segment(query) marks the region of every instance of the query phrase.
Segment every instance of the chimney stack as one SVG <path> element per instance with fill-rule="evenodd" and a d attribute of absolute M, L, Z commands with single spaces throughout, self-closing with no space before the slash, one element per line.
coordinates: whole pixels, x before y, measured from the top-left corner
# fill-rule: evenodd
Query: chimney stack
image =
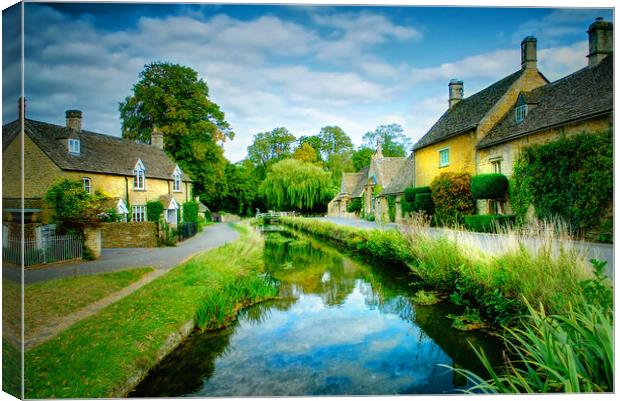
<path fill-rule="evenodd" d="M 155 126 L 151 134 L 151 145 L 156 147 L 162 150 L 164 149 L 164 142 L 163 133 Z"/>
<path fill-rule="evenodd" d="M 532 36 L 527 36 L 521 43 L 521 69 L 537 69 L 537 39 Z"/>
<path fill-rule="evenodd" d="M 604 21 L 602 17 L 598 17 L 589 27 L 588 31 L 589 43 L 588 66 L 593 67 L 613 52 L 613 22 Z"/>
<path fill-rule="evenodd" d="M 66 126 L 77 132 L 81 132 L 82 126 L 82 111 L 78 110 L 67 110 L 66 113 Z"/>
<path fill-rule="evenodd" d="M 450 109 L 455 105 L 461 100 L 463 99 L 463 81 L 458 80 L 453 78 L 449 83 L 449 107 Z"/>
<path fill-rule="evenodd" d="M 378 138 L 377 141 L 377 145 L 376 158 L 383 158 L 382 147 L 382 138 Z"/>
<path fill-rule="evenodd" d="M 21 122 L 23 116 L 24 120 L 26 117 L 26 99 L 23 97 L 19 97 L 18 100 L 18 118 Z"/>

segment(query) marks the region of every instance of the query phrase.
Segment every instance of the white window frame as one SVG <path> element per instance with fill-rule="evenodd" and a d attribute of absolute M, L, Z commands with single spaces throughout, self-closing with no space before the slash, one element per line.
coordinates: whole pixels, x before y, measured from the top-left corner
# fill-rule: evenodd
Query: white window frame
<path fill-rule="evenodd" d="M 439 167 L 445 167 L 450 165 L 450 159 L 449 161 L 450 155 L 450 148 L 448 147 L 444 148 L 443 148 L 438 151 L 439 161 Z M 445 163 L 442 159 L 442 154 L 443 152 L 447 155 Z"/>
<path fill-rule="evenodd" d="M 174 170 L 173 175 L 172 173 L 173 183 L 172 191 L 175 192 L 182 192 L 182 186 L 181 177 L 182 173 L 180 169 L 177 164 Z"/>
<path fill-rule="evenodd" d="M 515 122 L 519 123 L 523 122 L 527 114 L 527 104 L 523 104 L 516 107 L 515 108 Z"/>
<path fill-rule="evenodd" d="M 92 179 L 88 177 L 82 177 L 83 188 L 87 193 L 92 194 Z"/>
<path fill-rule="evenodd" d="M 146 185 L 145 168 L 141 160 L 139 159 L 135 166 L 133 171 L 134 173 L 133 190 L 146 190 Z"/>
<path fill-rule="evenodd" d="M 80 154 L 80 141 L 79 139 L 75 139 L 69 138 L 68 141 L 68 149 L 70 153 L 76 154 Z"/>
<path fill-rule="evenodd" d="M 132 221 L 137 222 L 147 221 L 146 220 L 146 206 L 144 205 L 132 205 Z"/>

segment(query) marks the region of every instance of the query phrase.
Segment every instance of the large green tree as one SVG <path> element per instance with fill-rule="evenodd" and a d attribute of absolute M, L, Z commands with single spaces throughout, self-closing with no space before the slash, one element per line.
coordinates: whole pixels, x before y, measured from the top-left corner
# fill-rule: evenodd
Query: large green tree
<path fill-rule="evenodd" d="M 232 139 L 234 134 L 218 105 L 209 99 L 209 91 L 206 82 L 198 77 L 197 71 L 185 66 L 163 62 L 155 62 L 145 66 L 139 76 L 139 80 L 133 87 L 133 93 L 119 104 L 123 137 L 148 142 L 155 126 L 164 134 L 164 149 L 194 181 L 194 191 L 208 204 L 215 201 L 225 189 L 225 170 L 226 162 L 221 144 L 228 139 Z"/>
<path fill-rule="evenodd" d="M 318 136 L 321 146 L 319 150 L 322 154 L 325 160 L 329 160 L 332 155 L 340 155 L 353 150 L 353 145 L 349 136 L 338 126 L 324 126 L 321 130 Z"/>
<path fill-rule="evenodd" d="M 412 146 L 411 140 L 404 134 L 401 126 L 397 124 L 391 124 L 387 125 L 379 125 L 374 131 L 370 131 L 363 135 L 364 146 L 371 149 L 376 149 L 377 142 L 380 138 L 382 142 L 382 152 L 385 157 L 402 157 L 406 156 Z"/>
<path fill-rule="evenodd" d="M 352 162 L 354 169 L 356 172 L 370 165 L 371 158 L 375 151 L 368 147 L 362 145 L 353 153 L 352 158 Z"/>
<path fill-rule="evenodd" d="M 286 159 L 272 165 L 260 187 L 260 191 L 265 197 L 269 205 L 281 209 L 295 209 L 305 211 L 323 210 L 336 191 L 332 184 L 331 173 L 311 163 L 307 163 L 296 159 Z"/>
<path fill-rule="evenodd" d="M 317 154 L 317 160 L 322 162 L 323 158 L 321 153 L 322 147 L 323 149 L 321 138 L 317 135 L 313 135 L 311 136 L 301 136 L 298 140 L 298 147 L 300 147 L 304 145 L 306 143 L 313 147 L 312 148 L 316 150 Z"/>
<path fill-rule="evenodd" d="M 296 140 L 295 136 L 290 133 L 285 127 L 280 127 L 267 132 L 261 132 L 254 135 L 253 143 L 248 148 L 248 159 L 252 161 L 257 167 L 261 167 L 265 171 L 273 163 L 291 156 L 292 152 L 292 145 Z"/>

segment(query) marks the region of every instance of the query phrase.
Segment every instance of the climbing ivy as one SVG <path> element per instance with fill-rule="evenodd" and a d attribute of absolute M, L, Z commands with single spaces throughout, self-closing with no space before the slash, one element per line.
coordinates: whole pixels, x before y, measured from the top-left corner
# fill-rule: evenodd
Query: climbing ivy
<path fill-rule="evenodd" d="M 390 222 L 395 222 L 396 218 L 396 197 L 393 195 L 389 195 L 387 196 L 388 210 L 388 215 Z"/>

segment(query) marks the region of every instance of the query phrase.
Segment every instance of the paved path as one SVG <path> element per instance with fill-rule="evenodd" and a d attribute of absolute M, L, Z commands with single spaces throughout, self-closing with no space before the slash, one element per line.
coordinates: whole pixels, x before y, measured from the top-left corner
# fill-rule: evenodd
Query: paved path
<path fill-rule="evenodd" d="M 25 274 L 25 284 L 59 278 L 80 275 L 96 274 L 138 267 L 152 267 L 157 270 L 167 270 L 179 264 L 196 253 L 223 245 L 234 240 L 239 236 L 238 232 L 228 225 L 221 223 L 205 227 L 203 232 L 179 244 L 175 247 L 152 248 L 103 249 L 100 259 L 93 261 L 81 261 L 57 264 L 50 264 L 38 269 L 26 269 Z M 20 282 L 20 269 L 3 266 L 3 276 L 16 282 Z"/>
<path fill-rule="evenodd" d="M 446 236 L 460 243 L 464 243 L 471 246 L 476 247 L 490 254 L 496 255 L 504 253 L 508 250 L 517 247 L 520 240 L 528 249 L 539 249 L 542 243 L 540 239 L 528 237 L 517 237 L 500 234 L 492 234 L 460 231 L 443 228 L 428 228 L 428 234 L 434 237 Z M 577 250 L 583 255 L 586 260 L 595 259 L 602 260 L 607 262 L 607 274 L 612 280 L 614 277 L 614 248 L 612 244 L 607 244 L 576 241 L 557 240 L 554 244 L 556 253 L 560 246 L 571 247 Z M 406 229 L 407 225 L 399 225 L 394 223 L 382 224 L 356 219 L 332 217 L 324 217 L 317 219 L 331 222 L 336 224 L 367 229 Z"/>

